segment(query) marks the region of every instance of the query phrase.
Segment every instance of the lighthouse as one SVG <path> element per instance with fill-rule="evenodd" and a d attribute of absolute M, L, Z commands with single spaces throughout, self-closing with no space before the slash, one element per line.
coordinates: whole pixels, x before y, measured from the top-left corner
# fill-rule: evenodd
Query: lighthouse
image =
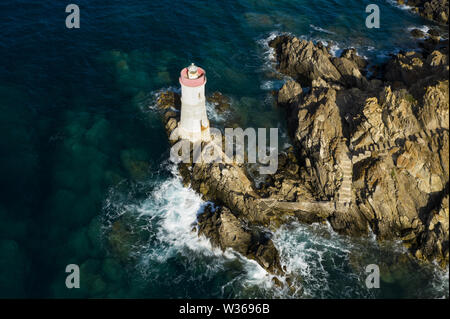
<path fill-rule="evenodd" d="M 190 66 L 185 68 L 181 71 L 179 81 L 181 85 L 181 115 L 178 128 L 179 137 L 193 142 L 206 141 L 210 140 L 209 122 L 207 117 L 206 108 L 205 93 L 206 75 L 204 70 L 193 63 Z"/>

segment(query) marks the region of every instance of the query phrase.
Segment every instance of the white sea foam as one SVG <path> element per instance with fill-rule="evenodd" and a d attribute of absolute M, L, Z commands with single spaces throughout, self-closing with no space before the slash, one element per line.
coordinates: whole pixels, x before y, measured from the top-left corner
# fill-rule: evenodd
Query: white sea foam
<path fill-rule="evenodd" d="M 228 260 L 238 260 L 242 263 L 246 273 L 234 279 L 245 287 L 252 286 L 268 289 L 272 286 L 271 276 L 256 262 L 248 259 L 230 249 L 223 252 L 217 248 L 213 248 L 209 240 L 202 236 L 198 236 L 197 231 L 193 231 L 193 228 L 196 223 L 197 216 L 203 212 L 203 208 L 206 204 L 195 191 L 189 188 L 183 186 L 179 177 L 174 174 L 174 177 L 167 180 L 160 185 L 143 204 L 141 210 L 142 214 L 160 216 L 161 221 L 157 230 L 157 234 L 158 240 L 165 244 L 162 250 L 159 249 L 153 254 L 148 255 L 148 257 L 157 258 L 161 261 L 166 260 L 175 254 L 184 254 L 189 257 L 192 253 L 215 257 L 215 265 L 211 265 L 212 273 L 224 268 L 223 264 Z"/>
<path fill-rule="evenodd" d="M 219 123 L 224 121 L 226 117 L 226 110 L 225 112 L 221 114 L 217 112 L 216 106 L 212 103 L 208 102 L 206 102 L 206 108 L 208 119 L 216 123 Z"/>
<path fill-rule="evenodd" d="M 279 90 L 283 85 L 285 81 L 283 80 L 266 80 L 261 84 L 260 88 L 263 90 L 269 91 L 274 90 Z"/>
<path fill-rule="evenodd" d="M 132 213 L 137 219 L 146 220 L 144 228 L 153 237 L 152 242 L 142 244 L 134 255 L 138 257 L 139 262 L 137 268 L 145 280 L 150 280 L 155 275 L 154 270 L 155 265 L 163 265 L 179 255 L 188 260 L 186 266 L 207 262 L 203 273 L 180 273 L 176 280 L 202 280 L 215 277 L 228 271 L 230 265 L 240 264 L 239 271 L 221 287 L 223 297 L 231 292 L 234 297 L 259 296 L 285 298 L 319 298 L 374 297 L 373 292 L 366 289 L 361 281 L 361 274 L 357 270 L 369 260 L 383 256 L 383 251 L 396 254 L 405 254 L 407 249 L 399 243 L 379 250 L 378 244 L 373 235 L 357 240 L 336 234 L 329 224 L 305 225 L 298 223 L 283 226 L 275 232 L 272 239 L 279 252 L 282 266 L 288 276 L 277 276 L 278 280 L 285 284 L 280 287 L 273 283 L 274 276 L 268 273 L 257 263 L 228 248 L 225 252 L 212 246 L 209 240 L 202 236 L 199 237 L 195 227 L 198 215 L 203 213 L 206 204 L 193 189 L 184 187 L 175 167 L 172 165 L 172 176 L 163 180 L 155 178 L 151 181 L 153 189 L 145 200 L 131 200 L 133 189 L 129 194 L 119 193 L 121 196 L 110 196 L 106 203 L 109 219 L 114 220 L 126 213 Z M 448 269 L 447 272 L 436 271 L 430 285 L 438 292 L 442 292 L 442 296 L 448 298 Z M 356 256 L 356 262 L 351 262 L 352 256 Z M 343 291 L 338 288 L 345 286 Z M 194 277 L 184 278 L 188 275 Z"/>
<path fill-rule="evenodd" d="M 314 25 L 312 24 L 310 24 L 310 28 L 314 29 L 313 30 L 329 34 L 334 35 L 335 33 L 333 32 L 322 28 Z"/>
<path fill-rule="evenodd" d="M 279 251 L 282 264 L 288 274 L 293 275 L 293 287 L 297 293 L 304 297 L 315 298 L 324 298 L 329 297 L 332 289 L 330 286 L 330 266 L 340 260 L 346 261 L 350 253 L 351 245 L 342 239 L 332 231 L 331 226 L 319 225 L 306 226 L 298 223 L 294 223 L 290 225 L 281 227 L 275 234 L 273 239 L 275 245 Z M 345 276 L 349 277 L 353 276 L 355 281 L 357 281 L 356 275 L 346 272 Z M 331 269 L 333 271 L 339 271 L 339 265 L 335 265 L 337 269 Z"/>
<path fill-rule="evenodd" d="M 261 89 L 267 91 L 277 90 L 281 88 L 286 81 L 291 79 L 291 77 L 281 73 L 276 69 L 276 64 L 277 62 L 275 49 L 269 46 L 269 43 L 278 36 L 283 35 L 292 35 L 289 33 L 284 33 L 276 31 L 272 31 L 267 37 L 257 40 L 257 44 L 262 48 L 262 57 L 263 61 L 264 61 L 260 70 L 263 73 L 269 73 L 276 74 L 276 76 L 269 76 L 269 78 L 263 81 L 260 86 Z M 273 103 L 273 95 L 268 95 L 265 100 L 265 103 L 269 105 Z M 276 79 L 273 78 L 276 77 Z"/>
<path fill-rule="evenodd" d="M 439 265 L 435 265 L 436 269 L 439 269 L 433 273 L 434 277 L 432 281 L 432 285 L 434 290 L 440 292 L 442 292 L 442 295 L 437 297 L 437 298 L 442 299 L 448 299 L 449 297 L 449 267 L 448 267 L 444 270 L 440 270 L 440 266 Z"/>
<path fill-rule="evenodd" d="M 423 26 L 414 26 L 408 27 L 408 30 L 411 31 L 415 29 L 417 29 L 425 33 L 427 33 L 430 29 L 430 27 L 426 25 L 421 25 Z"/>
<path fill-rule="evenodd" d="M 335 57 L 340 57 L 343 51 L 343 50 L 338 44 L 334 43 L 330 46 L 330 54 Z"/>
<path fill-rule="evenodd" d="M 268 44 L 278 36 L 285 34 L 280 32 L 275 31 L 270 33 L 268 37 L 257 40 L 258 45 L 262 48 L 263 52 L 263 57 L 264 61 L 263 66 L 263 71 L 272 71 L 277 72 L 275 67 L 276 63 L 276 54 L 275 50 L 271 47 Z"/>
<path fill-rule="evenodd" d="M 109 221 L 117 220 L 121 216 L 128 213 L 134 214 L 136 220 L 146 220 L 145 230 L 154 235 L 152 242 L 141 244 L 136 250 L 129 253 L 139 258 L 137 269 L 144 278 L 151 278 L 154 264 L 163 264 L 177 255 L 181 255 L 188 259 L 190 263 L 197 263 L 202 259 L 214 260 L 207 265 L 208 272 L 207 276 L 213 277 L 226 268 L 226 264 L 232 261 L 240 263 L 244 271 L 234 278 L 221 289 L 225 291 L 228 285 L 241 287 L 237 294 L 244 293 L 247 288 L 269 290 L 273 288 L 272 276 L 257 263 L 230 249 L 223 252 L 218 248 L 213 247 L 208 239 L 203 236 L 199 236 L 195 227 L 198 215 L 203 213 L 204 208 L 208 203 L 203 201 L 199 195 L 191 189 L 183 186 L 181 179 L 176 171 L 176 167 L 172 166 L 172 177 L 161 181 L 152 182 L 154 187 L 148 198 L 142 201 L 134 202 L 126 195 L 119 195 L 112 189 L 112 195 L 106 200 L 105 207 Z"/>
<path fill-rule="evenodd" d="M 393 6 L 403 10 L 411 10 L 412 8 L 413 7 L 403 4 L 398 4 L 396 0 L 386 0 L 387 2 Z"/>

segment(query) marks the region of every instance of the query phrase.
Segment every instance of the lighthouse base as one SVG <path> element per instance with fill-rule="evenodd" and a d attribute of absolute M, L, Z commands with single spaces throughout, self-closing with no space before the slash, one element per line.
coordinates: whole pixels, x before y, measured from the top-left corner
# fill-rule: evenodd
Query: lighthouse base
<path fill-rule="evenodd" d="M 210 131 L 209 127 L 207 128 L 202 128 L 201 130 L 193 132 L 185 129 L 181 126 L 179 124 L 178 129 L 178 138 L 188 140 L 193 143 L 202 142 L 207 142 L 211 141 Z"/>

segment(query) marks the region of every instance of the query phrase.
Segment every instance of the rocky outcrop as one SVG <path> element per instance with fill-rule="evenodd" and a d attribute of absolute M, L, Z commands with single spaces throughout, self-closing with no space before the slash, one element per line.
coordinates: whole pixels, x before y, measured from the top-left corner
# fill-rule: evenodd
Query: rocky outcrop
<path fill-rule="evenodd" d="M 213 104 L 215 108 L 219 114 L 223 113 L 229 110 L 231 106 L 231 102 L 230 99 L 219 92 L 214 92 L 211 96 L 207 97 L 207 102 Z"/>
<path fill-rule="evenodd" d="M 220 207 L 213 211 L 208 207 L 205 213 L 199 217 L 198 223 L 199 229 L 199 234 L 208 237 L 214 245 L 224 249 L 231 248 L 247 257 L 255 260 L 263 267 L 271 273 L 282 273 L 279 261 L 278 253 L 267 233 L 256 226 L 269 225 L 271 218 L 270 212 L 266 213 L 260 209 L 260 196 L 255 190 L 242 165 L 235 163 L 208 163 L 191 161 L 190 163 L 179 163 L 179 171 L 185 185 L 189 186 L 202 195 L 204 199 L 215 203 Z M 169 137 L 178 124 L 179 118 L 179 95 L 173 92 L 163 92 L 158 99 L 158 106 L 163 112 L 163 118 L 166 130 Z M 193 147 L 191 142 L 191 157 Z M 179 141 L 174 139 L 173 144 Z M 205 142 L 201 147 L 205 148 Z"/>
<path fill-rule="evenodd" d="M 251 226 L 238 219 L 228 208 L 223 206 L 215 209 L 208 205 L 203 214 L 198 217 L 198 234 L 209 238 L 214 245 L 219 247 L 223 250 L 230 248 L 250 258 L 255 260 L 271 273 L 276 273 L 280 271 L 281 267 L 278 253 L 273 243 L 270 239 L 270 233 L 261 231 L 256 228 L 251 229 Z"/>
<path fill-rule="evenodd" d="M 279 91 L 277 97 L 277 99 L 278 105 L 282 106 L 287 105 L 294 103 L 297 99 L 302 93 L 302 89 L 301 85 L 297 82 L 296 81 L 288 80 Z"/>
<path fill-rule="evenodd" d="M 325 46 L 289 36 L 280 36 L 269 43 L 277 52 L 278 70 L 292 77 L 280 90 L 277 97 L 278 105 L 286 110 L 289 131 L 295 146 L 279 154 L 277 173 L 261 177 L 253 166 L 224 161 L 217 163 L 190 162 L 177 165 L 184 183 L 202 195 L 204 199 L 215 203 L 217 208 L 208 207 L 198 219 L 198 234 L 208 237 L 214 245 L 224 250 L 230 248 L 255 261 L 271 273 L 282 273 L 278 254 L 270 237 L 270 231 L 292 220 L 308 223 L 328 221 L 335 230 L 341 233 L 356 236 L 372 231 L 380 239 L 400 238 L 416 257 L 431 260 L 438 260 L 443 265 L 448 264 L 448 225 L 442 221 L 448 214 L 448 190 L 449 166 L 447 153 L 449 147 L 448 128 L 448 44 L 420 53 L 401 53 L 392 58 L 386 66 L 379 69 L 384 72 L 382 80 L 365 78 L 367 62 L 352 49 L 346 50 L 338 57 L 333 57 Z M 168 137 L 178 126 L 180 99 L 176 93 L 164 92 L 158 100 Z M 207 100 L 217 108 L 228 103 L 222 94 L 216 93 Z M 223 155 L 222 144 L 214 140 L 211 145 Z"/>
<path fill-rule="evenodd" d="M 348 87 L 363 87 L 367 85 L 366 81 L 362 74 L 366 65 L 362 58 L 357 56 L 354 50 L 348 50 L 339 58 L 334 57 L 330 54 L 328 49 L 320 43 L 316 45 L 310 41 L 303 40 L 289 36 L 280 36 L 271 41 L 269 45 L 276 50 L 279 64 L 280 71 L 292 77 L 303 86 L 311 86 L 312 81 L 318 81 L 322 80 L 337 87 L 343 86 Z"/>
<path fill-rule="evenodd" d="M 449 245 L 448 241 L 449 225 L 449 201 L 448 190 L 447 194 L 441 199 L 439 204 L 431 212 L 425 222 L 424 230 L 419 235 L 417 240 L 412 248 L 416 257 L 420 259 L 429 260 L 436 258 L 440 261 L 443 266 L 448 262 L 448 255 Z"/>
<path fill-rule="evenodd" d="M 351 140 L 355 153 L 360 150 L 369 151 L 371 155 L 354 166 L 353 182 L 356 194 L 356 201 L 361 213 L 365 216 L 378 238 L 382 239 L 391 238 L 400 238 L 406 241 L 416 239 L 424 226 L 426 217 L 434 207 L 435 197 L 445 193 L 449 178 L 448 163 L 448 128 L 443 127 L 433 130 L 423 129 L 430 123 L 422 123 L 414 111 L 413 105 L 403 91 L 391 91 L 391 87 L 385 87 L 378 98 L 370 98 L 364 106 L 363 111 L 365 118 L 355 130 Z"/>
<path fill-rule="evenodd" d="M 430 54 L 425 57 L 423 53 L 413 51 L 400 53 L 393 57 L 385 66 L 385 79 L 396 85 L 403 85 L 413 91 L 413 92 L 426 86 L 426 82 L 435 79 L 445 79 L 445 76 L 448 71 L 448 46 L 443 48 L 440 50 L 433 50 Z M 411 87 L 415 84 L 415 87 Z"/>
<path fill-rule="evenodd" d="M 204 235 L 209 238 L 213 244 L 223 249 L 231 248 L 247 257 L 255 260 L 263 267 L 271 273 L 281 273 L 278 254 L 268 234 L 268 229 L 274 229 L 292 219 L 307 223 L 320 222 L 325 221 L 335 210 L 335 204 L 331 202 L 318 200 L 311 192 L 311 187 L 302 183 L 300 167 L 293 148 L 286 153 L 279 154 L 279 168 L 276 174 L 268 176 L 263 184 L 257 187 L 255 180 L 262 177 L 251 171 L 252 167 L 237 163 L 233 161 L 229 162 L 224 160 L 220 163 L 193 162 L 193 146 L 190 142 L 191 152 L 191 162 L 178 164 L 179 171 L 185 185 L 190 187 L 202 195 L 204 199 L 215 203 L 219 208 L 213 212 L 209 210 L 198 219 L 199 235 Z M 163 112 L 162 116 L 169 138 L 173 130 L 178 126 L 179 114 L 178 108 L 179 96 L 173 92 L 163 92 L 158 99 L 158 106 Z M 224 159 L 222 146 L 214 140 L 208 143 L 203 142 L 201 146 L 203 151 L 207 150 L 207 146 L 214 146 Z M 179 143 L 175 139 L 172 144 Z"/>
<path fill-rule="evenodd" d="M 286 36 L 271 41 L 276 50 L 279 70 L 299 81 L 298 85 L 310 85 L 310 92 L 299 94 L 293 89 L 297 84 L 288 82 L 281 90 L 283 106 L 286 110 L 290 132 L 299 152 L 300 158 L 305 164 L 299 171 L 304 171 L 311 183 L 313 196 L 325 201 L 334 201 L 337 209 L 327 217 L 334 230 L 354 236 L 365 233 L 370 229 L 381 239 L 401 238 L 417 257 L 429 260 L 437 260 L 443 265 L 448 264 L 448 221 L 444 221 L 448 213 L 449 149 L 449 136 L 448 43 L 441 43 L 429 52 L 407 52 L 396 55 L 384 66 L 383 80 L 367 79 L 359 72 L 348 78 L 339 66 L 347 64 L 344 59 L 351 61 L 353 69 L 361 70 L 364 66 L 354 52 L 347 52 L 338 58 L 332 58 L 323 46 Z M 324 62 L 326 67 L 316 67 L 315 63 Z"/>
<path fill-rule="evenodd" d="M 448 24 L 449 12 L 449 4 L 448 0 L 397 0 L 397 3 L 403 5 L 407 5 L 413 8 L 413 11 L 418 13 L 422 16 L 428 19 L 444 24 Z"/>

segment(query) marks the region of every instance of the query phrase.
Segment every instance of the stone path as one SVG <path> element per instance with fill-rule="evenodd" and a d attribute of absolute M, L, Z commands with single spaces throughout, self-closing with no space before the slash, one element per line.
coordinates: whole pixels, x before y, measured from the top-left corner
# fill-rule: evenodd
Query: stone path
<path fill-rule="evenodd" d="M 407 140 L 412 141 L 423 141 L 436 135 L 440 135 L 444 132 L 448 132 L 448 130 L 442 129 L 437 129 L 435 130 L 428 130 L 420 131 L 403 139 L 398 139 L 394 142 L 389 141 L 382 143 L 374 143 L 355 150 L 352 153 L 352 160 L 354 164 L 371 156 L 373 152 L 385 152 L 390 150 L 396 147 L 404 147 L 404 145 Z"/>
<path fill-rule="evenodd" d="M 342 153 L 340 160 L 340 166 L 342 170 L 343 174 L 343 179 L 340 188 L 338 192 L 338 202 L 339 206 L 349 207 L 352 201 L 352 187 L 353 169 L 353 165 L 352 160 L 348 153 Z"/>

